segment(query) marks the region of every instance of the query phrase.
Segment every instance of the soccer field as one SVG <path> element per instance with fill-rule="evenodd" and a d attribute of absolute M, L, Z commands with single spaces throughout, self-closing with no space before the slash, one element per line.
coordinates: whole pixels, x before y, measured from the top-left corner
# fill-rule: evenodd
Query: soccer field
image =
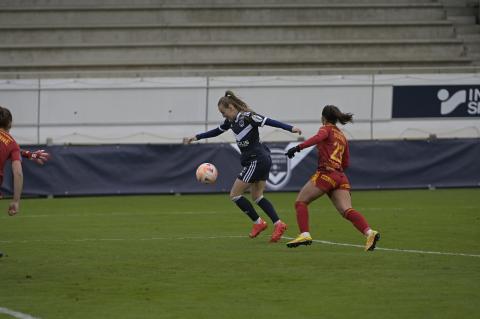
<path fill-rule="evenodd" d="M 376 251 L 365 253 L 362 248 L 364 240 L 354 227 L 336 213 L 326 196 L 310 206 L 311 234 L 316 241 L 312 246 L 290 249 L 285 246 L 287 238 L 276 244 L 267 243 L 272 227 L 256 239 L 249 239 L 250 222 L 229 199 L 228 195 L 130 196 L 83 198 L 29 199 L 23 201 L 21 214 L 12 218 L 6 215 L 7 199 L 0 203 L 0 250 L 8 255 L 0 258 L 0 318 L 13 318 L 1 310 L 17 311 L 38 318 L 277 318 L 359 318 L 366 317 L 395 318 L 468 318 L 477 313 L 480 296 L 480 189 L 450 189 L 452 190 L 356 191 L 352 194 L 354 205 L 382 235 Z M 267 194 L 289 227 L 285 236 L 294 237 L 298 233 L 293 206 L 296 193 Z"/>

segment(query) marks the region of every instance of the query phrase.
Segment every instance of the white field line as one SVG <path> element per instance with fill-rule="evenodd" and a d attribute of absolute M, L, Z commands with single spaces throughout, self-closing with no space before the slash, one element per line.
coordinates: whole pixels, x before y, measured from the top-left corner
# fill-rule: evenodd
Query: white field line
<path fill-rule="evenodd" d="M 451 252 L 424 251 L 422 250 L 403 249 L 391 248 L 382 248 L 377 246 L 375 249 L 376 250 L 390 251 L 408 253 L 427 254 L 438 255 L 459 256 L 472 257 L 476 257 L 480 258 L 480 254 L 471 254 Z M 314 240 L 312 242 L 325 244 L 330 245 L 344 246 L 353 247 L 358 247 L 363 249 L 365 247 L 362 245 L 353 244 L 345 243 L 339 243 L 330 241 L 318 240 Z M 287 237 L 283 236 L 282 238 L 291 240 L 295 238 Z"/>
<path fill-rule="evenodd" d="M 166 215 L 203 215 L 220 214 L 220 212 L 212 211 L 200 212 L 202 211 L 195 211 L 173 212 L 155 212 L 121 212 L 99 213 L 84 213 L 62 214 L 23 214 L 21 213 L 13 217 L 16 218 L 37 218 L 60 217 L 83 217 L 106 216 L 125 216 L 148 215 L 159 215 L 157 216 Z M 12 216 L 3 215 L 5 216 L 0 216 L 0 219 L 11 219 Z"/>
<path fill-rule="evenodd" d="M 213 236 L 193 236 L 185 235 L 187 236 L 171 237 L 162 237 L 140 238 L 136 239 L 128 238 L 130 239 L 122 238 L 90 238 L 70 239 L 64 240 L 60 239 L 14 240 L 6 240 L 0 241 L 1 244 L 32 243 L 43 242 L 52 242 L 63 243 L 74 242 L 117 241 L 145 241 L 168 240 L 199 240 L 220 239 L 249 238 L 245 235 L 235 235 Z M 459 256 L 480 258 L 480 254 L 472 254 L 452 252 L 447 252 L 429 251 L 409 249 L 385 248 L 376 246 L 375 250 L 389 251 L 405 253 L 427 254 L 434 255 Z M 364 246 L 356 244 L 332 242 L 333 241 L 313 240 L 313 242 L 329 245 L 344 246 L 349 247 L 364 248 Z M 295 238 L 283 236 L 282 239 L 291 240 Z"/>
<path fill-rule="evenodd" d="M 15 218 L 37 218 L 60 217 L 89 217 L 94 216 L 124 216 L 147 215 L 159 215 L 157 216 L 166 215 L 207 215 L 228 213 L 228 211 L 192 211 L 170 212 L 159 212 L 151 211 L 149 212 L 111 212 L 107 213 L 95 212 L 64 214 L 45 214 L 25 213 L 21 213 L 15 216 Z M 419 208 L 403 208 L 401 207 L 384 209 L 384 207 L 359 207 L 356 209 L 363 211 L 381 211 L 390 212 L 413 211 L 421 210 Z M 479 206 L 461 206 L 456 209 L 474 210 L 478 210 Z M 311 212 L 316 213 L 330 211 L 336 211 L 332 208 L 330 209 L 312 209 Z M 13 217 L 5 215 L 0 215 L 0 219 L 8 219 Z"/>
<path fill-rule="evenodd" d="M 79 242 L 102 241 L 145 241 L 168 240 L 203 240 L 214 239 L 237 238 L 249 238 L 245 235 L 227 235 L 223 236 L 190 236 L 168 237 L 161 237 L 139 238 L 135 239 L 129 238 L 91 238 L 69 239 L 64 240 L 60 239 L 44 239 L 22 240 L 15 240 L 11 241 L 7 240 L 0 241 L 0 243 L 5 244 L 27 243 L 50 242 L 64 243 L 73 242 Z"/>
<path fill-rule="evenodd" d="M 7 308 L 0 307 L 0 314 L 5 314 L 15 318 L 22 319 L 41 319 L 37 317 L 34 317 L 30 315 L 15 311 L 12 310 Z"/>

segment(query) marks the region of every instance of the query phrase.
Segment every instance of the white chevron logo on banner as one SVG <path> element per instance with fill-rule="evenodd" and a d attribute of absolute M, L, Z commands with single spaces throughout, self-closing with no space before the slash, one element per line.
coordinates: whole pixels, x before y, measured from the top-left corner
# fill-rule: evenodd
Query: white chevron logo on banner
<path fill-rule="evenodd" d="M 289 142 L 284 149 L 275 148 L 271 148 L 272 165 L 267 182 L 268 188 L 274 190 L 279 190 L 283 188 L 289 181 L 291 176 L 291 171 L 315 148 L 313 147 L 303 150 L 302 152 L 296 153 L 295 158 L 289 159 L 285 154 L 287 150 L 301 143 L 299 142 Z M 240 154 L 240 150 L 236 143 L 229 144 Z"/>

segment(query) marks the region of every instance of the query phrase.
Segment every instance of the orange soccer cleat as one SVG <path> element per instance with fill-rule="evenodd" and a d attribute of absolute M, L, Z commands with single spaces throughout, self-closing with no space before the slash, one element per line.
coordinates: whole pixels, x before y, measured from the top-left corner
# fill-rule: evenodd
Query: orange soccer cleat
<path fill-rule="evenodd" d="M 278 242 L 286 230 L 288 225 L 281 221 L 279 221 L 279 222 L 275 224 L 275 227 L 271 237 L 270 242 Z"/>
<path fill-rule="evenodd" d="M 251 231 L 249 235 L 250 238 L 254 238 L 256 237 L 269 226 L 267 224 L 265 221 L 261 220 L 262 221 L 258 224 L 254 223 Z"/>

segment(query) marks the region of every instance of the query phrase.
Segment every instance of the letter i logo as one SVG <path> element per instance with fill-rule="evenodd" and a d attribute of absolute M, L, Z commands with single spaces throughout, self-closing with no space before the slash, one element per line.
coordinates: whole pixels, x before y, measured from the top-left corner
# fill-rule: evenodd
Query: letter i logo
<path fill-rule="evenodd" d="M 450 97 L 450 93 L 446 89 L 442 89 L 438 91 L 437 96 L 440 101 L 442 101 L 441 106 L 441 115 L 445 115 L 450 113 L 454 111 L 457 107 L 463 103 L 465 103 L 467 99 L 467 94 L 466 90 L 462 90 L 457 92 Z"/>

